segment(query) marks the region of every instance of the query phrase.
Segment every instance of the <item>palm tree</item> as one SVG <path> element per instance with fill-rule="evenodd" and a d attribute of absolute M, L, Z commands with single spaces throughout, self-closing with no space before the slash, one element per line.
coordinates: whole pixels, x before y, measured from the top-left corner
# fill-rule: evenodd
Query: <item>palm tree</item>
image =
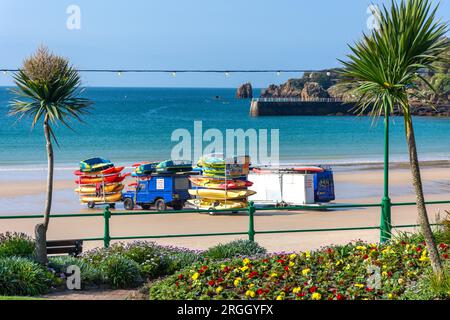
<path fill-rule="evenodd" d="M 435 243 L 426 210 L 418 159 L 411 109 L 408 97 L 412 92 L 417 91 L 417 81 L 421 82 L 432 88 L 431 84 L 420 74 L 426 71 L 433 70 L 435 63 L 443 59 L 443 54 L 449 48 L 449 43 L 445 35 L 448 28 L 447 23 L 436 19 L 437 6 L 433 7 L 430 0 L 402 0 L 398 3 L 392 0 L 389 9 L 384 5 L 381 11 L 379 28 L 372 31 L 370 35 L 364 34 L 361 41 L 350 47 L 352 53 L 348 55 L 348 61 L 341 61 L 344 67 L 342 80 L 344 84 L 354 83 L 350 90 L 358 97 L 358 110 L 362 113 L 370 111 L 373 116 L 377 117 L 383 114 L 391 114 L 397 111 L 403 115 L 405 126 L 405 131 L 409 154 L 409 160 L 416 197 L 420 228 L 424 236 L 433 271 L 440 274 L 442 270 L 442 264 Z"/>
<path fill-rule="evenodd" d="M 80 87 L 80 77 L 78 73 L 69 63 L 67 59 L 53 54 L 45 47 L 40 46 L 35 54 L 25 60 L 22 67 L 13 77 L 17 88 L 11 89 L 15 97 L 10 104 L 9 115 L 18 116 L 19 120 L 28 117 L 32 119 L 32 128 L 42 121 L 45 138 L 48 164 L 46 200 L 44 211 L 44 222 L 35 226 L 36 248 L 36 260 L 44 265 L 47 261 L 46 246 L 46 234 L 48 229 L 52 202 L 54 157 L 52 140 L 58 143 L 52 126 L 60 123 L 70 128 L 70 117 L 81 121 L 80 116 L 85 113 L 92 102 L 86 99 L 78 97 L 81 92 Z"/>

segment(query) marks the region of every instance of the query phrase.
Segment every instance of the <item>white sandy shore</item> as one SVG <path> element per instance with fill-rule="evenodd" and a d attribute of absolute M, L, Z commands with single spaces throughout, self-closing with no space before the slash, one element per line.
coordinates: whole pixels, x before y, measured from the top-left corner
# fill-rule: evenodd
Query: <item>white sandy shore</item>
<path fill-rule="evenodd" d="M 111 235 L 118 236 L 176 234 L 220 232 L 246 232 L 248 228 L 248 217 L 244 214 L 211 216 L 207 214 L 176 214 L 172 215 L 150 215 L 115 217 L 111 218 Z M 380 208 L 347 209 L 322 212 L 304 211 L 275 211 L 257 212 L 255 219 L 256 230 L 314 229 L 347 227 L 378 226 L 380 218 Z M 90 211 L 79 205 L 77 196 L 73 192 L 74 184 L 70 176 L 59 174 L 56 180 L 53 213 L 73 213 L 86 212 L 86 218 L 55 218 L 51 220 L 48 239 L 66 239 L 92 237 L 101 237 L 103 233 L 103 218 L 89 217 Z M 256 240 L 271 251 L 288 251 L 312 249 L 331 244 L 345 243 L 352 240 L 361 239 L 372 242 L 378 241 L 379 230 L 291 233 L 264 235 L 256 235 Z M 383 177 L 381 166 L 356 170 L 352 167 L 336 170 L 335 179 L 337 203 L 378 203 L 381 198 Z M 0 215 L 39 214 L 42 210 L 45 187 L 45 176 L 33 179 L 31 183 L 24 179 L 11 180 L 0 175 Z M 450 170 L 447 164 L 423 166 L 422 175 L 427 200 L 450 200 Z M 390 183 L 392 202 L 414 201 L 414 194 L 411 187 L 409 170 L 397 165 L 391 170 Z M 199 249 L 203 249 L 220 242 L 225 242 L 235 238 L 245 238 L 245 236 L 217 236 L 213 237 L 195 237 L 154 239 L 161 243 Z M 0 232 L 11 231 L 19 231 L 32 235 L 34 226 L 39 219 L 10 219 L 0 221 Z M 415 207 L 393 207 L 393 224 L 417 224 L 417 215 Z M 435 222 L 435 217 L 438 213 L 444 215 L 446 210 L 450 210 L 450 204 L 428 206 L 428 212 L 431 220 Z M 85 249 L 101 245 L 101 242 L 85 242 Z"/>

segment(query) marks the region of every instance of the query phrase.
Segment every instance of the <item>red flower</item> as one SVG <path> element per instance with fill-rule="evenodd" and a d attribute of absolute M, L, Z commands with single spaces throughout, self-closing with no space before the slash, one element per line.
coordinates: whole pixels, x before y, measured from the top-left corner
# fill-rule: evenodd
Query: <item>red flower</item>
<path fill-rule="evenodd" d="M 441 243 L 440 242 L 439 247 L 444 250 L 447 248 L 447 245 L 443 243 Z"/>
<path fill-rule="evenodd" d="M 183 277 L 183 275 L 181 274 L 180 275 L 179 273 L 178 278 L 180 281 Z"/>
<path fill-rule="evenodd" d="M 421 252 L 422 250 L 421 246 L 419 245 L 416 249 L 417 252 Z"/>
<path fill-rule="evenodd" d="M 334 251 L 330 248 L 328 248 L 327 251 L 328 254 L 332 254 L 333 252 Z"/>
<path fill-rule="evenodd" d="M 363 258 L 365 261 L 368 257 L 368 255 L 366 254 L 364 254 Z"/>
<path fill-rule="evenodd" d="M 309 288 L 309 292 L 312 293 L 316 292 L 317 288 L 316 286 L 311 286 L 313 287 Z"/>
<path fill-rule="evenodd" d="M 340 294 L 337 294 L 336 298 L 338 299 L 336 300 L 344 300 L 345 298 L 342 294 L 338 293 Z"/>
<path fill-rule="evenodd" d="M 261 289 L 259 289 L 256 291 L 258 295 L 262 295 L 264 292 L 264 290 L 260 288 Z"/>
<path fill-rule="evenodd" d="M 251 279 L 259 274 L 258 273 L 257 271 L 253 271 L 249 273 L 248 278 Z"/>
<path fill-rule="evenodd" d="M 441 256 L 445 259 L 449 259 L 449 254 L 444 254 Z"/>
<path fill-rule="evenodd" d="M 222 277 L 220 277 L 217 279 L 217 283 L 220 283 L 224 281 Z"/>
<path fill-rule="evenodd" d="M 178 288 L 179 284 L 177 280 L 175 283 Z"/>
<path fill-rule="evenodd" d="M 207 283 L 211 286 L 213 286 L 215 283 L 215 281 L 213 280 L 211 280 Z"/>
<path fill-rule="evenodd" d="M 224 272 L 227 273 L 230 271 L 230 268 L 227 266 L 224 267 Z"/>
<path fill-rule="evenodd" d="M 202 269 L 204 271 L 205 271 L 209 268 L 206 266 L 202 266 L 201 270 Z"/>
<path fill-rule="evenodd" d="M 284 268 L 285 271 L 288 271 L 289 269 L 288 265 L 287 267 L 286 265 Z"/>
<path fill-rule="evenodd" d="M 368 292 L 370 292 L 374 290 L 373 288 L 366 287 L 365 291 L 366 290 Z"/>
<path fill-rule="evenodd" d="M 277 262 L 281 264 L 284 264 L 285 261 L 282 259 L 278 259 Z"/>
<path fill-rule="evenodd" d="M 263 261 L 264 263 L 268 263 L 270 261 L 268 259 L 264 259 Z"/>
<path fill-rule="evenodd" d="M 297 296 L 300 297 L 304 297 L 305 295 L 305 293 L 301 292 L 302 293 L 298 293 Z"/>

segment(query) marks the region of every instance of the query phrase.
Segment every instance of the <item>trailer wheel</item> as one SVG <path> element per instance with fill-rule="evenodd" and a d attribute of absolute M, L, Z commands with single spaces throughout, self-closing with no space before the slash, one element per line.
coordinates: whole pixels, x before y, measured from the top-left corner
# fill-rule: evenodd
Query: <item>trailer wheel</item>
<path fill-rule="evenodd" d="M 216 214 L 215 209 L 211 207 L 210 209 L 209 207 L 209 215 L 213 215 L 212 216 Z"/>
<path fill-rule="evenodd" d="M 111 209 L 115 209 L 115 203 L 113 203 L 109 204 L 109 205 Z"/>
<path fill-rule="evenodd" d="M 133 210 L 134 208 L 134 204 L 132 199 L 130 198 L 126 198 L 124 201 L 124 208 L 127 210 Z"/>
<path fill-rule="evenodd" d="M 88 208 L 93 209 L 95 206 L 95 202 L 91 201 L 90 200 L 87 204 Z"/>
<path fill-rule="evenodd" d="M 155 203 L 155 207 L 157 211 L 165 211 L 167 208 L 167 206 L 164 200 L 162 199 L 157 199 Z"/>
<path fill-rule="evenodd" d="M 143 210 L 148 210 L 152 207 L 150 205 L 146 204 L 142 204 L 139 206 L 141 206 Z"/>

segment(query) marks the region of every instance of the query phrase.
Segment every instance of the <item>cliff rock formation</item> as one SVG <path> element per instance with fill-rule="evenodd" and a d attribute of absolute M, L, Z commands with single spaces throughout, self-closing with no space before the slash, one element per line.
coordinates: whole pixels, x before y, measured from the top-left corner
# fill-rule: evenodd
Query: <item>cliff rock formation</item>
<path fill-rule="evenodd" d="M 239 98 L 246 99 L 250 98 L 250 100 L 253 96 L 253 91 L 251 83 L 246 83 L 242 85 L 237 89 L 236 97 Z"/>
<path fill-rule="evenodd" d="M 308 82 L 306 83 L 305 83 L 303 88 L 301 92 L 301 97 L 302 99 L 321 98 L 329 98 L 328 92 L 324 89 L 322 87 L 319 83 L 315 82 Z"/>

